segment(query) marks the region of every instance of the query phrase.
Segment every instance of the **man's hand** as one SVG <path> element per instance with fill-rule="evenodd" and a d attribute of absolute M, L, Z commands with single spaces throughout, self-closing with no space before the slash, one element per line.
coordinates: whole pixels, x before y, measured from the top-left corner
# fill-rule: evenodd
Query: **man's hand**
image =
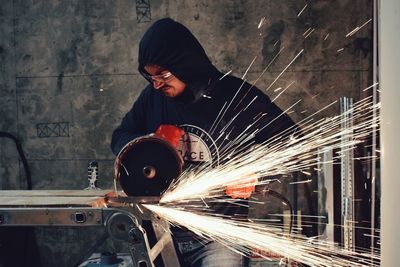
<path fill-rule="evenodd" d="M 246 179 L 246 181 L 240 181 L 228 184 L 226 188 L 225 193 L 229 196 L 235 199 L 238 198 L 245 199 L 249 198 L 254 191 L 255 191 L 255 186 L 257 182 L 257 178 L 248 178 L 250 179 Z"/>
<path fill-rule="evenodd" d="M 178 145 L 180 139 L 183 135 L 184 133 L 183 129 L 180 128 L 176 126 L 164 124 L 159 126 L 155 133 L 156 136 L 163 139 L 167 141 L 171 144 L 176 148 Z"/>

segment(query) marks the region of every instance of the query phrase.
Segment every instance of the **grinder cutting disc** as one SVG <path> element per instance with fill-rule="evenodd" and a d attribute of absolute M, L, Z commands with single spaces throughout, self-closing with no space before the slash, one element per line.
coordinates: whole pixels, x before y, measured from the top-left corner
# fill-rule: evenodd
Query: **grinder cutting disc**
<path fill-rule="evenodd" d="M 144 136 L 136 139 L 127 144 L 118 155 L 115 164 L 115 176 L 124 192 L 129 196 L 158 196 L 167 189 L 170 183 L 181 174 L 182 170 L 183 161 L 181 157 L 174 147 L 168 142 L 160 138 L 152 136 Z"/>

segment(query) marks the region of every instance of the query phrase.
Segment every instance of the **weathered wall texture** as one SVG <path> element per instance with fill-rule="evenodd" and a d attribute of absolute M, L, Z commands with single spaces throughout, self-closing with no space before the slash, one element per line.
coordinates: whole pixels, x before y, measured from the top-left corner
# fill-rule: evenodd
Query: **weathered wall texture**
<path fill-rule="evenodd" d="M 142 8 L 134 1 L 3 1 L 0 11 L 1 25 L 1 72 L 0 76 L 1 110 L 0 130 L 12 133 L 21 138 L 33 175 L 34 189 L 81 188 L 86 185 L 86 167 L 89 160 L 98 159 L 103 186 L 110 186 L 113 158 L 109 146 L 111 133 L 143 87 L 146 82 L 137 74 L 137 58 L 138 42 L 146 28 L 156 19 L 169 16 L 187 25 L 201 41 L 213 62 L 224 71 L 232 70 L 235 75 L 241 76 L 256 55 L 256 60 L 249 72 L 248 79 L 253 82 L 268 64 L 277 50 L 284 49 L 257 84 L 261 89 L 267 89 L 269 85 L 302 48 L 303 53 L 277 82 L 266 92 L 273 98 L 281 91 L 273 92 L 279 87 L 286 88 L 292 81 L 296 82 L 276 101 L 284 110 L 299 99 L 303 100 L 293 110 L 292 117 L 298 120 L 342 96 L 360 97 L 360 89 L 367 87 L 370 83 L 368 79 L 369 63 L 368 48 L 370 35 L 371 23 L 351 37 L 344 37 L 348 32 L 367 21 L 371 17 L 370 1 L 321 1 L 309 4 L 298 17 L 306 2 L 300 1 L 183 1 L 150 1 L 149 9 Z M 9 141 L 1 140 L 1 185 L 3 189 L 18 188 L 23 185 L 24 178 L 13 146 Z M 266 20 L 261 28 L 256 27 L 264 16 Z M 306 39 L 304 34 L 310 27 L 313 31 Z M 323 115 L 333 114 L 331 109 Z"/>
<path fill-rule="evenodd" d="M 273 99 L 280 91 L 273 90 L 296 82 L 276 101 L 284 110 L 299 99 L 303 100 L 293 109 L 292 118 L 299 120 L 344 95 L 359 98 L 361 89 L 369 85 L 369 50 L 371 34 L 371 23 L 352 36 L 345 38 L 346 34 L 371 18 L 371 2 L 366 0 L 348 1 L 320 1 L 308 4 L 302 13 L 298 16 L 307 1 L 150 1 L 149 9 L 143 8 L 134 0 L 104 1 L 44 1 L 2 1 L 0 8 L 0 58 L 1 130 L 13 133 L 21 139 L 32 171 L 34 189 L 83 188 L 86 184 L 86 169 L 88 161 L 95 159 L 99 161 L 103 188 L 109 186 L 111 181 L 113 158 L 109 145 L 111 133 L 145 84 L 144 79 L 137 74 L 137 58 L 138 42 L 148 26 L 156 19 L 169 16 L 187 25 L 200 40 L 214 63 L 222 70 L 231 71 L 241 77 L 255 56 L 256 60 L 248 74 L 249 81 L 255 81 L 279 49 L 283 49 L 279 56 L 257 83 L 261 89 L 267 89 L 271 83 L 302 48 L 303 53 L 277 82 L 267 92 Z M 2 139 L 0 143 L 0 184 L 3 189 L 24 187 L 24 175 L 12 142 Z M 263 16 L 267 19 L 259 30 L 258 25 Z M 310 28 L 314 31 L 306 38 L 304 33 Z M 322 115 L 331 115 L 334 110 L 330 109 Z"/>
<path fill-rule="evenodd" d="M 253 59 L 257 57 L 247 76 L 249 82 L 254 82 L 278 51 L 284 49 L 256 84 L 274 99 L 281 91 L 274 91 L 280 87 L 284 88 L 294 82 L 276 102 L 284 110 L 298 100 L 303 100 L 288 113 L 297 121 L 309 115 L 342 96 L 362 97 L 362 90 L 371 84 L 371 22 L 353 36 L 345 37 L 347 33 L 371 19 L 372 0 L 303 1 L 293 0 L 259 0 L 255 1 L 233 0 L 218 1 L 208 0 L 149 0 L 149 6 L 144 1 L 132 0 L 17 0 L 11 1 L 2 0 L 0 6 L 0 131 L 10 132 L 20 138 L 32 172 L 34 189 L 81 189 L 87 186 L 87 163 L 95 158 L 100 164 L 101 188 L 111 187 L 113 158 L 109 145 L 112 132 L 147 82 L 137 73 L 137 59 L 138 43 L 143 33 L 153 21 L 168 16 L 185 24 L 198 38 L 217 67 L 224 71 L 232 70 L 234 75 L 242 76 Z M 13 143 L 3 138 L 0 142 L 0 189 L 14 189 L 25 188 L 24 172 Z M 274 85 L 269 86 L 301 49 L 305 50 Z M 321 116 L 332 115 L 339 110 L 338 105 L 323 112 Z M 265 23 L 258 29 L 259 21 L 265 17 Z"/>

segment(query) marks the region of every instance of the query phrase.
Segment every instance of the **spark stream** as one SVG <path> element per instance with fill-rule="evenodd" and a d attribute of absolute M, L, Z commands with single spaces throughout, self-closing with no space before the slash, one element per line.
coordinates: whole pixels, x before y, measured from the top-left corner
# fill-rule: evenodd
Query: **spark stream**
<path fill-rule="evenodd" d="M 356 103 L 345 113 L 336 116 L 315 121 L 311 116 L 300 122 L 302 133 L 294 133 L 287 137 L 287 131 L 282 133 L 261 144 L 255 145 L 241 153 L 239 157 L 229 158 L 231 154 L 227 152 L 223 155 L 227 161 L 216 168 L 206 167 L 184 172 L 169 188 L 162 196 L 160 203 L 177 202 L 186 202 L 191 200 L 213 198 L 224 195 L 224 190 L 226 186 L 236 182 L 245 183 L 252 183 L 256 178 L 259 185 L 266 182 L 259 178 L 291 173 L 297 171 L 305 171 L 318 163 L 318 151 L 325 149 L 335 149 L 339 148 L 350 149 L 365 140 L 373 131 L 377 131 L 380 123 L 379 111 L 380 103 L 374 105 L 370 96 Z M 345 128 L 341 127 L 346 124 L 350 112 L 352 122 L 350 127 Z M 248 137 L 253 136 L 263 129 L 259 129 L 251 133 L 247 133 Z M 236 151 L 241 148 L 239 141 Z M 242 138 L 243 142 L 248 140 L 248 138 Z M 338 157 L 345 156 L 338 153 Z"/>
<path fill-rule="evenodd" d="M 145 207 L 167 220 L 171 223 L 181 225 L 201 237 L 219 242 L 234 251 L 246 255 L 251 255 L 252 251 L 271 251 L 281 255 L 286 258 L 312 266 L 378 266 L 379 256 L 368 253 L 356 252 L 343 249 L 323 241 L 297 236 L 293 238 L 283 234 L 277 229 L 264 224 L 237 221 L 225 218 L 208 215 L 203 215 L 174 208 L 146 204 Z M 267 259 L 268 257 L 258 253 L 258 255 Z"/>

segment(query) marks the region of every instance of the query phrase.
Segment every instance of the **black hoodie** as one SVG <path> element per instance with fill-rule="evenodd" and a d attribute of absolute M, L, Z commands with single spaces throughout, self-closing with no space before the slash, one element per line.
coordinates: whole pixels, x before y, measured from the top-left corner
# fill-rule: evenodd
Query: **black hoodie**
<path fill-rule="evenodd" d="M 125 144 L 138 137 L 154 133 L 161 124 L 170 124 L 180 126 L 185 125 L 185 131 L 196 131 L 198 136 L 208 136 L 203 143 L 214 146 L 209 150 L 213 152 L 217 148 L 228 147 L 229 141 L 234 139 L 244 131 L 248 133 L 267 125 L 262 131 L 258 132 L 253 140 L 257 143 L 262 142 L 293 125 L 293 121 L 276 106 L 265 94 L 255 87 L 240 79 L 229 75 L 225 76 L 213 66 L 199 42 L 185 26 L 169 18 L 165 18 L 157 21 L 146 31 L 140 43 L 139 50 L 139 73 L 145 73 L 144 66 L 149 65 L 157 65 L 165 68 L 180 80 L 186 84 L 186 88 L 182 94 L 174 98 L 169 98 L 150 84 L 143 90 L 131 109 L 125 116 L 120 125 L 113 133 L 111 147 L 114 154 L 118 154 Z"/>
<path fill-rule="evenodd" d="M 167 97 L 164 93 L 155 89 L 151 83 L 143 90 L 131 109 L 125 116 L 120 125 L 113 133 L 111 146 L 114 154 L 118 154 L 121 149 L 130 141 L 138 137 L 154 133 L 161 124 L 170 124 L 182 127 L 190 138 L 186 138 L 178 149 L 186 162 L 199 162 L 212 160 L 214 164 L 224 162 L 223 156 L 233 150 L 240 151 L 236 145 L 232 144 L 233 140 L 244 132 L 250 133 L 263 128 L 249 142 L 261 143 L 289 128 L 294 125 L 293 121 L 265 95 L 262 91 L 241 79 L 229 75 L 225 76 L 212 65 L 201 45 L 186 27 L 172 19 L 166 18 L 155 22 L 145 33 L 140 43 L 139 50 L 139 73 L 145 73 L 144 65 L 158 65 L 168 70 L 180 80 L 186 84 L 186 88 L 182 94 L 174 98 Z M 232 209 L 225 206 L 215 208 L 227 214 L 246 213 L 245 209 L 239 212 L 237 208 Z"/>
<path fill-rule="evenodd" d="M 260 90 L 248 83 L 240 79 L 229 75 L 225 76 L 212 65 L 201 45 L 186 27 L 171 19 L 167 18 L 155 22 L 145 33 L 140 43 L 139 50 L 139 73 L 145 73 L 144 65 L 158 65 L 168 70 L 186 85 L 184 92 L 176 98 L 169 98 L 150 84 L 143 90 L 131 109 L 125 116 L 120 125 L 113 133 L 111 148 L 115 155 L 130 141 L 138 137 L 154 133 L 161 124 L 170 124 L 180 126 L 186 131 L 190 138 L 182 143 L 202 144 L 197 146 L 198 151 L 193 147 L 180 150 L 185 160 L 190 162 L 208 159 L 218 163 L 223 162 L 224 148 L 230 147 L 231 150 L 237 148 L 231 141 L 245 131 L 249 133 L 268 125 L 262 130 L 258 132 L 250 142 L 261 143 L 288 128 L 294 125 L 293 121 L 279 108 Z M 214 211 L 228 215 L 247 215 L 247 209 L 237 205 L 231 206 L 227 204 L 215 202 L 210 204 Z M 202 155 L 208 151 L 209 155 Z"/>

